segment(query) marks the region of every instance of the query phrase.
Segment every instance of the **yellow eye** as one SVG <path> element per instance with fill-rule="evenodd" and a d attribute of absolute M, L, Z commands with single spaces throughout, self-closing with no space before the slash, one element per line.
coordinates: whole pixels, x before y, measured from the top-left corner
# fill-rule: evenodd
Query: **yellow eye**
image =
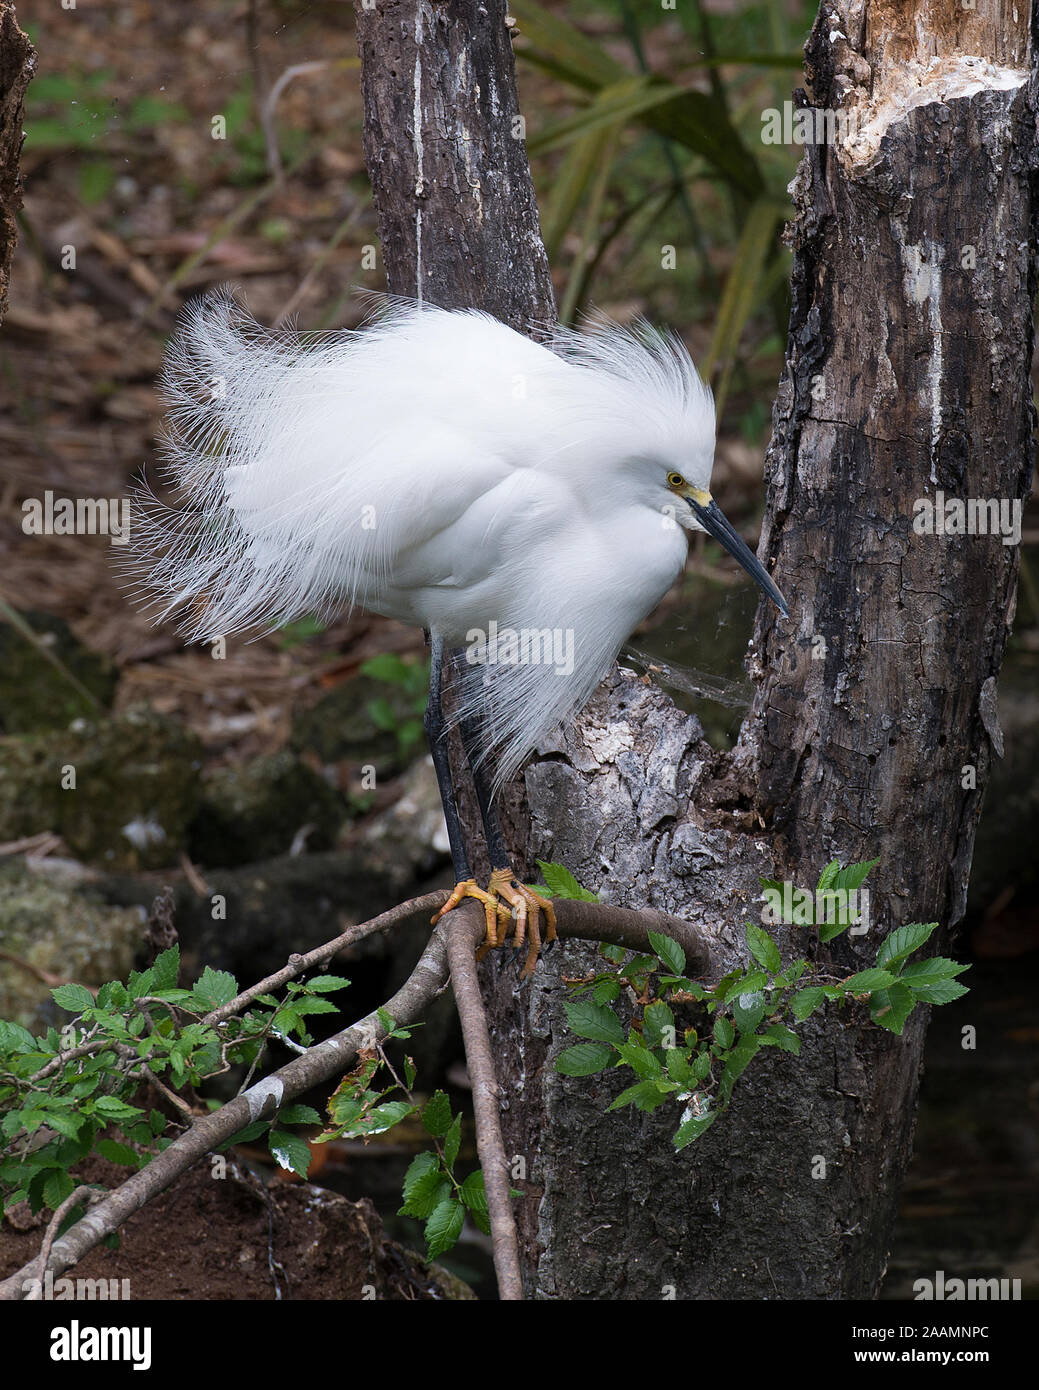
<path fill-rule="evenodd" d="M 674 472 L 668 473 L 667 482 L 669 487 L 675 488 L 685 486 L 685 481 L 681 474 Z"/>

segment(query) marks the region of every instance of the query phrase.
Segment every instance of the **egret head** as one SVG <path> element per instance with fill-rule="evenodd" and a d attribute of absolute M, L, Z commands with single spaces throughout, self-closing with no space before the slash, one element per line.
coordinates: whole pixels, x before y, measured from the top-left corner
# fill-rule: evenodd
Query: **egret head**
<path fill-rule="evenodd" d="M 710 478 L 709 465 L 701 486 L 677 470 L 667 470 L 665 484 L 668 491 L 686 505 L 676 508 L 675 518 L 685 529 L 703 531 L 717 541 L 745 569 L 777 606 L 785 617 L 789 617 L 789 609 L 781 593 L 763 566 L 732 526 L 713 498 L 706 484 Z"/>

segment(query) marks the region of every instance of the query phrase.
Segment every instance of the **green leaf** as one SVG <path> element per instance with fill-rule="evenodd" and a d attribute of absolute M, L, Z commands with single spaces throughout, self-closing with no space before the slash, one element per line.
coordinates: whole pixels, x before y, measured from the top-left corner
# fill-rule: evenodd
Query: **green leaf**
<path fill-rule="evenodd" d="M 234 976 L 224 971 L 218 971 L 206 966 L 201 976 L 194 986 L 192 992 L 195 1000 L 204 1011 L 208 1012 L 234 999 L 239 992 L 237 982 Z"/>
<path fill-rule="evenodd" d="M 669 1049 L 666 1054 L 666 1069 L 669 1076 L 685 1088 L 692 1086 L 698 1078 L 685 1053 L 679 1049 Z"/>
<path fill-rule="evenodd" d="M 816 892 L 826 891 L 833 887 L 836 877 L 840 870 L 840 863 L 838 859 L 833 859 L 822 869 L 817 886 Z"/>
<path fill-rule="evenodd" d="M 773 975 L 781 968 L 781 956 L 778 948 L 770 936 L 763 928 L 749 922 L 746 927 L 746 936 L 748 948 L 754 959 Z"/>
<path fill-rule="evenodd" d="M 716 1019 L 714 1029 L 714 1037 L 723 1049 L 727 1049 L 732 1046 L 735 1038 L 735 1030 L 730 1020 L 720 1014 Z"/>
<path fill-rule="evenodd" d="M 482 1169 L 478 1169 L 467 1177 L 461 1185 L 460 1192 L 461 1199 L 467 1208 L 474 1213 L 487 1213 L 487 1202 L 484 1175 Z"/>
<path fill-rule="evenodd" d="M 454 1196 L 438 1204 L 430 1215 L 425 1230 L 427 1245 L 427 1260 L 434 1260 L 454 1246 L 461 1232 L 464 1222 L 465 1208 Z"/>
<path fill-rule="evenodd" d="M 876 1023 L 897 1035 L 901 1035 L 906 1021 L 916 1002 L 912 991 L 899 981 L 894 981 L 890 988 L 877 990 L 871 994 L 870 1003 L 871 1018 Z"/>
<path fill-rule="evenodd" d="M 592 990 L 592 997 L 595 1004 L 604 1005 L 614 1002 L 619 996 L 621 987 L 620 982 L 615 976 L 598 980 Z"/>
<path fill-rule="evenodd" d="M 740 1033 L 751 1033 L 755 1031 L 765 1014 L 768 1006 L 764 994 L 758 991 L 741 994 L 732 1001 L 733 1016 Z"/>
<path fill-rule="evenodd" d="M 969 992 L 968 988 L 956 981 L 949 979 L 943 979 L 932 984 L 924 985 L 910 984 L 911 991 L 916 1001 L 939 1005 L 951 1002 Z"/>
<path fill-rule="evenodd" d="M 673 938 L 661 933 L 649 932 L 648 937 L 651 948 L 669 971 L 676 975 L 682 975 L 685 969 L 686 956 L 683 948 Z"/>
<path fill-rule="evenodd" d="M 847 892 L 858 889 L 872 870 L 881 861 L 878 858 L 853 864 L 840 869 L 833 877 L 833 883 L 829 887 Z"/>
<path fill-rule="evenodd" d="M 444 1139 L 444 1159 L 449 1170 L 453 1170 L 460 1149 L 461 1139 L 461 1130 L 462 1118 L 460 1113 L 454 1119 Z"/>
<path fill-rule="evenodd" d="M 445 1092 L 437 1090 L 426 1104 L 422 1112 L 421 1119 L 423 1126 L 432 1137 L 439 1138 L 446 1134 L 452 1122 L 452 1117 L 450 1101 Z"/>
<path fill-rule="evenodd" d="M 646 1006 L 643 1017 L 643 1040 L 646 1046 L 651 1048 L 663 1045 L 667 1041 L 676 1039 L 674 1013 L 665 1002 L 658 1000 Z"/>
<path fill-rule="evenodd" d="M 792 1030 L 784 1025 L 776 1023 L 770 1026 L 761 1034 L 762 1044 L 776 1046 L 789 1053 L 799 1056 L 801 1043 L 797 1034 Z"/>
<path fill-rule="evenodd" d="M 321 1125 L 321 1118 L 317 1111 L 311 1107 L 301 1104 L 291 1104 L 284 1107 L 279 1113 L 277 1119 L 279 1126 L 292 1125 L 312 1124 Z"/>
<path fill-rule="evenodd" d="M 373 1108 L 360 1128 L 364 1134 L 373 1134 L 382 1133 L 399 1123 L 418 1107 L 407 1101 L 389 1101 Z"/>
<path fill-rule="evenodd" d="M 726 1059 L 719 1087 L 720 1092 L 727 1103 L 730 1098 L 733 1087 L 737 1081 L 763 1044 L 761 1035 L 756 1034 L 742 1037 Z"/>
<path fill-rule="evenodd" d="M 698 1138 L 713 1124 L 718 1112 L 711 1110 L 700 1116 L 694 1116 L 682 1124 L 672 1139 L 676 1150 L 680 1150 Z"/>
<path fill-rule="evenodd" d="M 968 970 L 970 966 L 945 957 L 935 957 L 906 965 L 899 978 L 913 989 L 938 983 L 943 980 L 951 980 Z"/>
<path fill-rule="evenodd" d="M 768 983 L 769 977 L 767 973 L 762 971 L 756 971 L 746 974 L 740 974 L 727 986 L 722 994 L 718 995 L 719 1003 L 729 1003 L 743 995 L 756 992 Z"/>
<path fill-rule="evenodd" d="M 42 1184 L 42 1195 L 44 1203 L 52 1210 L 56 1210 L 75 1188 L 76 1184 L 73 1178 L 63 1169 L 56 1169 L 49 1172 Z"/>
<path fill-rule="evenodd" d="M 575 1077 L 591 1075 L 601 1072 L 612 1063 L 614 1056 L 613 1047 L 604 1044 L 587 1042 L 568 1047 L 562 1051 L 556 1061 L 555 1068 L 558 1073 Z"/>
<path fill-rule="evenodd" d="M 170 989 L 175 989 L 178 983 L 180 963 L 180 954 L 179 945 L 174 945 L 159 954 L 151 967 L 154 973 L 154 991 Z"/>
<path fill-rule="evenodd" d="M 889 988 L 895 981 L 895 976 L 887 971 L 875 968 L 871 968 L 856 974 L 843 981 L 840 986 L 841 991 L 846 994 L 862 994 L 874 991 L 872 990 Z"/>
<path fill-rule="evenodd" d="M 818 987 L 808 987 L 796 993 L 791 998 L 790 1005 L 796 1021 L 802 1022 L 810 1016 L 824 1001 L 826 997 L 823 989 Z"/>
<path fill-rule="evenodd" d="M 589 999 L 569 1002 L 565 1002 L 564 1006 L 571 1029 L 577 1036 L 597 1041 L 617 1044 L 625 1042 L 624 1029 L 616 1015 L 607 1007 L 598 1005 Z"/>
<path fill-rule="evenodd" d="M 97 1139 L 95 1146 L 96 1150 L 107 1160 L 125 1166 L 135 1168 L 139 1166 L 140 1158 L 136 1151 L 127 1145 L 107 1139 Z"/>
<path fill-rule="evenodd" d="M 309 1144 L 302 1137 L 282 1129 L 272 1129 L 268 1139 L 268 1148 L 280 1167 L 296 1173 L 305 1180 L 312 1156 Z"/>
<path fill-rule="evenodd" d="M 69 1012 L 76 1014 L 95 1007 L 95 999 L 91 992 L 83 986 L 78 984 L 66 984 L 50 990 L 52 997 L 59 1006 Z"/>
<path fill-rule="evenodd" d="M 617 1045 L 616 1050 L 619 1056 L 640 1078 L 652 1080 L 663 1075 L 663 1066 L 653 1052 L 635 1041 Z"/>
<path fill-rule="evenodd" d="M 134 1119 L 144 1114 L 143 1110 L 128 1104 L 113 1096 L 105 1095 L 98 1098 L 95 1103 L 96 1110 L 107 1118 L 115 1121 Z"/>
<path fill-rule="evenodd" d="M 333 975 L 320 975 L 306 981 L 306 987 L 309 991 L 318 993 L 333 992 L 346 988 L 350 985 L 350 981 L 344 977 Z"/>
<path fill-rule="evenodd" d="M 938 923 L 923 924 L 913 923 L 903 926 L 890 933 L 881 944 L 877 957 L 877 966 L 893 968 L 898 965 L 924 944 L 937 929 Z"/>
<path fill-rule="evenodd" d="M 538 860 L 538 865 L 551 894 L 560 898 L 591 902 L 598 902 L 598 896 L 580 885 L 569 870 L 560 865 Z"/>
<path fill-rule="evenodd" d="M 441 1176 L 438 1156 L 431 1151 L 419 1153 L 409 1166 L 404 1178 L 403 1191 L 404 1203 L 397 1214 L 411 1216 L 424 1221 L 429 1217 L 439 1199 L 437 1195 L 441 1183 L 446 1181 Z"/>
<path fill-rule="evenodd" d="M 0 1020 L 0 1052 L 32 1050 L 36 1045 L 36 1040 L 30 1032 L 20 1025 L 4 1020 Z"/>
<path fill-rule="evenodd" d="M 642 1080 L 623 1091 L 607 1108 L 608 1112 L 622 1108 L 633 1103 L 642 1111 L 651 1112 L 663 1104 L 667 1097 L 653 1080 Z"/>

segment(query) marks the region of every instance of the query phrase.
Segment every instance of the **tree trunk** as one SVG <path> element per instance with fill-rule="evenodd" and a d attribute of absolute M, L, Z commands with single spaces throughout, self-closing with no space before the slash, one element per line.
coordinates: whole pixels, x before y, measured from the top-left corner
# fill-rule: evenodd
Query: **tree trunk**
<path fill-rule="evenodd" d="M 609 902 L 656 907 L 703 924 L 721 972 L 744 959 L 743 923 L 756 918 L 759 874 L 811 888 L 825 862 L 873 859 L 871 931 L 835 942 L 831 957 L 846 971 L 871 964 L 884 933 L 911 920 L 942 921 L 941 946 L 961 916 L 990 743 L 999 746 L 994 690 L 1013 609 L 1017 548 L 992 535 L 918 535 L 912 526 L 918 498 L 1024 499 L 1032 474 L 1031 309 L 1036 286 L 1034 14 L 996 4 L 996 17 L 923 0 L 824 3 L 807 47 L 812 107 L 854 111 L 858 138 L 807 146 L 795 183 L 793 310 L 767 465 L 769 493 L 761 548 L 792 606 L 789 624 L 761 606 L 751 662 L 757 694 L 734 754 L 717 755 L 663 694 L 622 672 L 603 685 L 586 713 L 527 770 L 531 856 L 559 860 Z M 580 976 L 595 954 L 572 946 L 549 957 L 528 987 L 503 960 L 482 967 L 498 1040 L 507 1148 L 516 1155 L 527 1293 L 544 1298 L 858 1298 L 877 1292 L 911 1141 L 926 1006 L 897 1039 L 875 1027 L 858 1005 L 805 1024 L 800 1059 L 767 1049 L 738 1083 L 731 1109 L 695 1147 L 673 1155 L 674 1114 L 603 1113 L 621 1078 L 560 1078 L 551 1063 L 565 1042 L 562 976 Z M 515 100 L 501 5 L 488 4 L 476 27 L 467 7 L 451 3 L 361 11 L 368 151 L 392 288 L 414 293 L 421 210 L 421 284 L 438 303 L 475 303 L 516 323 L 544 318 L 549 300 L 521 143 L 501 143 Z M 803 927 L 777 929 L 785 959 L 810 950 Z M 510 154 L 498 199 L 493 162 Z M 499 105 L 465 95 L 493 89 Z"/>
<path fill-rule="evenodd" d="M 27 36 L 19 27 L 13 8 L 0 0 L 0 325 L 6 313 L 10 269 L 17 239 L 16 211 L 22 206 L 19 158 L 23 139 L 22 122 L 24 97 L 36 65 L 36 54 Z"/>

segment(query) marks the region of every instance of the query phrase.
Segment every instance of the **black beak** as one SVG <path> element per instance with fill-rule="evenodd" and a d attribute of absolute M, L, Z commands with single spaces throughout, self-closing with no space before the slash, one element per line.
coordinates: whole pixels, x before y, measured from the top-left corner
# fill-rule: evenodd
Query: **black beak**
<path fill-rule="evenodd" d="M 703 529 L 723 546 L 752 577 L 777 606 L 785 618 L 789 618 L 789 609 L 782 595 L 763 566 L 734 529 L 713 499 L 704 507 L 691 498 L 686 498 Z"/>

